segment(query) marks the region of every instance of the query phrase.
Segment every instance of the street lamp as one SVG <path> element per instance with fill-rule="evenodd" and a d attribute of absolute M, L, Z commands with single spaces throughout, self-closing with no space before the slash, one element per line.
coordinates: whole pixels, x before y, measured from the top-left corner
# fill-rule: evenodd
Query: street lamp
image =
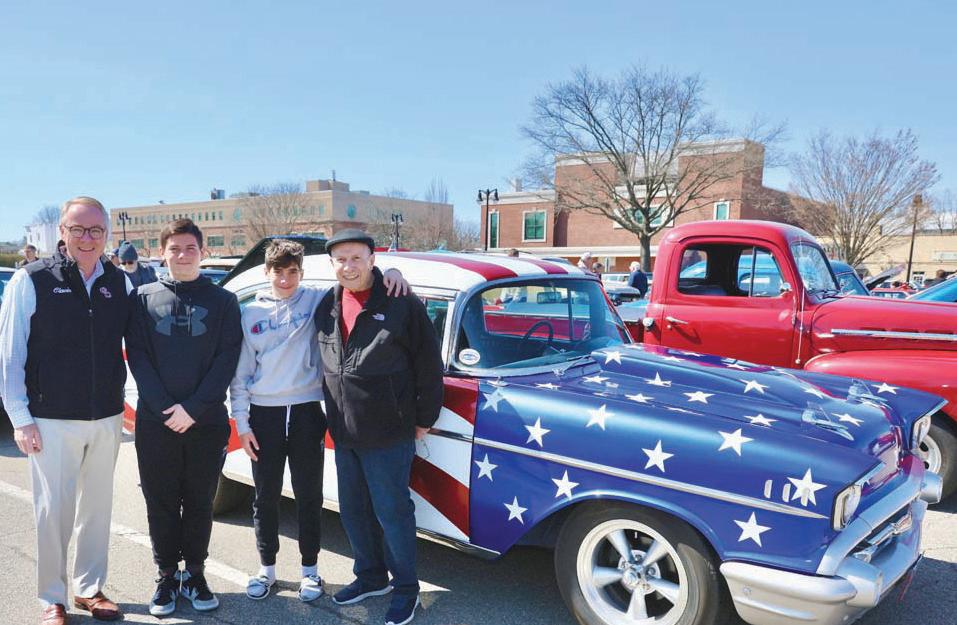
<path fill-rule="evenodd" d="M 483 239 L 483 251 L 487 251 L 490 234 L 488 219 L 489 209 L 489 204 L 490 200 L 499 201 L 498 190 L 497 189 L 487 189 L 478 191 L 478 200 L 480 203 L 484 200 L 485 204 L 483 214 L 483 225 L 485 229 L 485 236 Z"/>
<path fill-rule="evenodd" d="M 125 210 L 117 214 L 117 218 L 121 223 L 123 235 L 123 241 L 127 241 L 126 232 L 126 223 L 132 219 Z"/>
<path fill-rule="evenodd" d="M 390 252 L 398 251 L 400 243 L 400 226 L 403 222 L 403 217 L 402 213 L 391 213 L 392 231 L 392 238 L 389 249 Z"/>
<path fill-rule="evenodd" d="M 905 283 L 909 285 L 911 279 L 912 261 L 919 215 L 923 203 L 921 194 L 915 194 L 915 195 L 912 201 L 913 219 L 912 230 L 910 242 L 910 247 L 907 265 L 907 270 Z"/>

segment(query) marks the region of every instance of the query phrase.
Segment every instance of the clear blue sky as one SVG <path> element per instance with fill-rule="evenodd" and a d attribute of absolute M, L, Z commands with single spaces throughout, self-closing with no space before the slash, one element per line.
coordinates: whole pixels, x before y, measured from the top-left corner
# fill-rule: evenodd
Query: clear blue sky
<path fill-rule="evenodd" d="M 17 239 L 36 210 L 78 194 L 93 194 L 111 207 L 202 199 L 214 185 L 235 193 L 253 184 L 329 177 L 332 169 L 355 188 L 374 191 L 398 187 L 420 196 L 432 176 L 445 180 L 458 216 L 476 220 L 475 190 L 489 186 L 503 187 L 531 148 L 518 133 L 534 98 L 549 81 L 563 80 L 580 64 L 610 75 L 637 61 L 686 73 L 699 72 L 708 80 L 708 99 L 726 120 L 741 124 L 755 112 L 788 123 L 793 150 L 818 128 L 856 134 L 910 127 L 920 136 L 923 157 L 936 162 L 944 177 L 938 188 L 957 188 L 957 103 L 957 10 L 948 2 L 655 2 L 341 2 L 37 2 L 0 2 L 0 240 Z M 786 188 L 787 172 L 768 171 L 768 182 Z"/>

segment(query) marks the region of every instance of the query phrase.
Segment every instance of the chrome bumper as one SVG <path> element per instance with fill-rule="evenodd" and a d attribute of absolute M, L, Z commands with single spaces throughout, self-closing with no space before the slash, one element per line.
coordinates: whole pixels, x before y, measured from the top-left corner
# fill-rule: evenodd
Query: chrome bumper
<path fill-rule="evenodd" d="M 935 477 L 928 476 L 929 488 L 921 488 L 919 498 L 912 500 L 908 507 L 910 523 L 901 523 L 878 551 L 862 550 L 855 555 L 847 555 L 839 562 L 833 575 L 807 575 L 739 562 L 726 562 L 719 568 L 728 584 L 736 609 L 743 620 L 753 625 L 847 625 L 878 604 L 920 561 L 921 526 L 929 501 L 933 503 L 939 498 L 939 490 L 933 482 Z"/>

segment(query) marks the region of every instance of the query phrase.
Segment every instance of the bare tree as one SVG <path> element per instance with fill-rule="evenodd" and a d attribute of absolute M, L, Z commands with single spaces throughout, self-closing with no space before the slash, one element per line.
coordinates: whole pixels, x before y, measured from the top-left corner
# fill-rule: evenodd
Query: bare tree
<path fill-rule="evenodd" d="M 699 75 L 679 76 L 665 69 L 651 71 L 635 66 L 614 79 L 605 79 L 580 68 L 570 81 L 547 86 L 545 94 L 534 99 L 532 119 L 521 131 L 538 148 L 539 154 L 526 165 L 524 174 L 541 188 L 555 191 L 556 214 L 569 210 L 581 210 L 604 216 L 637 235 L 642 249 L 642 269 L 650 270 L 652 237 L 682 214 L 713 202 L 713 188 L 720 183 L 764 165 L 763 144 L 776 144 L 784 129 L 753 121 L 746 139 L 754 140 L 728 144 L 733 132 L 716 118 L 703 100 L 704 82 Z M 562 180 L 555 163 L 584 165 L 585 173 Z"/>
<path fill-rule="evenodd" d="M 952 190 L 949 189 L 928 198 L 932 213 L 932 217 L 930 222 L 937 230 L 941 234 L 949 234 L 957 231 L 957 197 Z"/>
<path fill-rule="evenodd" d="M 245 192 L 239 203 L 243 213 L 243 219 L 248 233 L 254 242 L 268 235 L 285 234 L 315 230 L 319 223 L 317 206 L 313 206 L 308 195 L 299 183 L 291 182 L 281 182 L 271 185 L 253 185 Z"/>
<path fill-rule="evenodd" d="M 60 216 L 60 207 L 53 205 L 46 205 L 34 215 L 34 224 L 58 224 Z"/>
<path fill-rule="evenodd" d="M 814 233 L 830 239 L 836 252 L 850 265 L 857 266 L 884 248 L 891 238 L 909 233 L 915 218 L 922 221 L 926 216 L 913 214 L 912 202 L 915 195 L 926 192 L 940 178 L 935 165 L 918 157 L 918 140 L 910 130 L 903 130 L 890 137 L 882 137 L 876 132 L 862 139 L 854 137 L 835 138 L 824 130 L 809 140 L 806 152 L 793 158 L 791 168 L 796 192 L 814 201 L 799 206 L 798 220 Z"/>
<path fill-rule="evenodd" d="M 428 250 L 440 248 L 453 249 L 462 249 L 452 246 L 469 240 L 468 228 L 449 219 L 444 207 L 448 204 L 448 192 L 444 182 L 438 178 L 432 178 L 423 196 L 424 206 L 413 212 L 402 210 L 402 203 L 395 200 L 406 200 L 415 198 L 402 189 L 394 188 L 384 191 L 369 209 L 366 230 L 379 244 L 385 246 L 391 242 L 393 230 L 392 215 L 398 213 L 402 214 L 403 220 L 400 229 L 400 246 L 407 249 Z"/>

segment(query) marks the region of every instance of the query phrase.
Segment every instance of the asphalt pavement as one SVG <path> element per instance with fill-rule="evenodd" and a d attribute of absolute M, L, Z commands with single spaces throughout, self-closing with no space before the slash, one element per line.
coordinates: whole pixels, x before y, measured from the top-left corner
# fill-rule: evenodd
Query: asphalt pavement
<path fill-rule="evenodd" d="M 154 572 L 132 437 L 125 437 L 117 464 L 110 560 L 110 574 L 105 593 L 120 605 L 130 623 L 176 623 L 293 624 L 305 623 L 380 624 L 388 606 L 389 597 L 376 597 L 355 606 L 337 607 L 327 595 L 308 605 L 297 600 L 299 566 L 293 501 L 285 500 L 282 507 L 281 546 L 277 562 L 278 591 L 263 601 L 253 602 L 244 596 L 245 579 L 259 567 L 249 508 L 215 520 L 206 575 L 220 599 L 221 607 L 215 612 L 200 614 L 182 599 L 174 616 L 160 620 L 148 615 L 147 604 L 154 588 Z M 530 625 L 573 625 L 554 580 L 552 553 L 546 550 L 519 547 L 495 562 L 477 559 L 424 540 L 418 541 L 423 608 L 417 613 L 416 624 Z M 0 428 L 0 566 L 2 570 L 0 625 L 36 623 L 39 611 L 35 596 L 35 537 L 27 462 L 14 445 L 8 424 Z M 957 497 L 932 509 L 925 524 L 925 558 L 903 600 L 894 595 L 859 621 L 864 625 L 957 624 Z M 352 580 L 350 551 L 337 514 L 327 511 L 323 518 L 323 549 L 318 563 L 330 593 Z M 94 619 L 71 608 L 71 623 L 94 623 Z"/>

